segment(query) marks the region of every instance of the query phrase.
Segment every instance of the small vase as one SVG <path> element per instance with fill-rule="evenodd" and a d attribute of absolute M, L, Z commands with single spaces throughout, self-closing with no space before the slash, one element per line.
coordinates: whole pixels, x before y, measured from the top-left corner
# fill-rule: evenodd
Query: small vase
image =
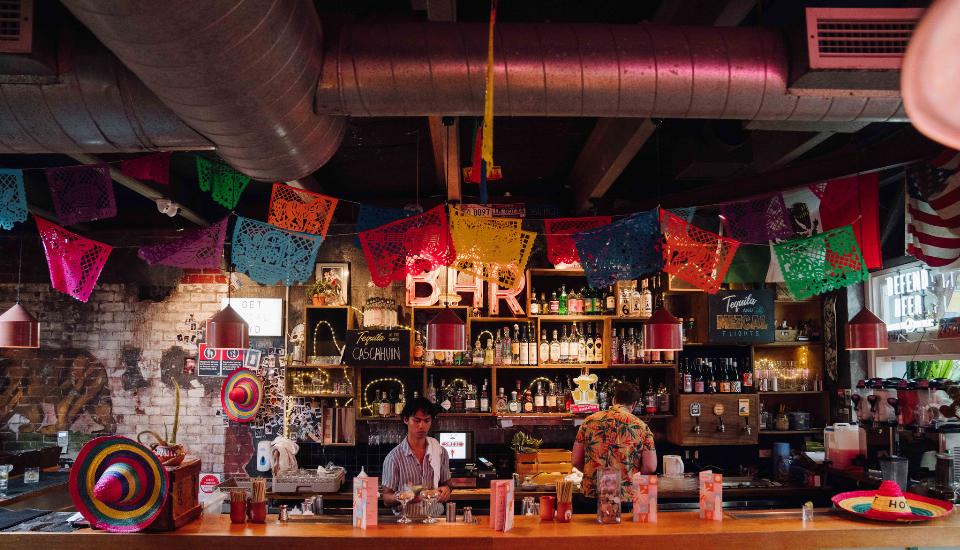
<path fill-rule="evenodd" d="M 325 305 L 325 297 L 319 294 L 314 294 L 312 297 L 312 304 L 315 306 L 320 306 Z"/>

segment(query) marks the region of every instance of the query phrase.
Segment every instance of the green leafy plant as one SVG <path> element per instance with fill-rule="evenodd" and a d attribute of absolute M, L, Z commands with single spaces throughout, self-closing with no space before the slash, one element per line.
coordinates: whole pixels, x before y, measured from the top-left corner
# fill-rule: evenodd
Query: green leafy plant
<path fill-rule="evenodd" d="M 312 284 L 308 285 L 306 292 L 307 296 L 310 297 L 316 295 L 323 295 L 333 289 L 331 284 L 321 278 L 317 278 Z"/>
<path fill-rule="evenodd" d="M 542 447 L 542 440 L 533 437 L 522 431 L 518 431 L 514 436 L 511 443 L 512 450 L 516 453 L 527 453 L 534 452 Z"/>
<path fill-rule="evenodd" d="M 143 443 L 141 438 L 143 434 L 148 434 L 154 437 L 159 445 L 164 446 L 172 446 L 177 444 L 177 434 L 179 426 L 180 387 L 176 380 L 173 380 L 175 391 L 175 403 L 174 420 L 172 434 L 168 434 L 166 423 L 164 427 L 165 436 L 161 438 L 154 430 L 145 430 L 138 433 L 137 438 L 138 442 Z"/>

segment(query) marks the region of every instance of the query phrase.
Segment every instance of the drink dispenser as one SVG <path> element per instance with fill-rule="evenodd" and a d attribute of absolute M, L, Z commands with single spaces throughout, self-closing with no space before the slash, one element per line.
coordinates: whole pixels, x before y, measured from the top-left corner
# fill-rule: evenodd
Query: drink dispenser
<path fill-rule="evenodd" d="M 922 394 L 928 386 L 927 380 L 923 379 L 911 380 L 898 389 L 898 395 L 900 411 L 900 425 L 909 426 L 925 427 L 922 421 L 923 415 L 923 408 L 920 404 L 922 398 Z"/>
<path fill-rule="evenodd" d="M 868 391 L 866 387 L 866 380 L 860 379 L 857 384 L 851 395 L 851 399 L 853 406 L 853 417 L 857 422 L 862 423 L 870 418 L 869 413 L 870 405 L 867 401 Z"/>
<path fill-rule="evenodd" d="M 863 419 L 866 422 L 877 422 L 881 420 L 880 413 L 880 407 L 883 379 L 871 379 L 866 381 L 865 386 L 865 398 L 867 406 Z"/>

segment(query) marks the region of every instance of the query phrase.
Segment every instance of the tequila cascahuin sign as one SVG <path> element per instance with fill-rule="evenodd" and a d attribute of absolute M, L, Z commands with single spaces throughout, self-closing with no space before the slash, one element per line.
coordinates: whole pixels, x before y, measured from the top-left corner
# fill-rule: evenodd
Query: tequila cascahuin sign
<path fill-rule="evenodd" d="M 709 342 L 714 343 L 754 343 L 773 342 L 775 338 L 774 301 L 773 290 L 753 290 L 720 291 L 709 297 Z"/>
<path fill-rule="evenodd" d="M 410 331 L 401 329 L 365 329 L 361 330 L 348 330 L 346 336 L 346 347 L 342 362 L 349 365 L 405 366 L 409 364 L 410 356 Z"/>

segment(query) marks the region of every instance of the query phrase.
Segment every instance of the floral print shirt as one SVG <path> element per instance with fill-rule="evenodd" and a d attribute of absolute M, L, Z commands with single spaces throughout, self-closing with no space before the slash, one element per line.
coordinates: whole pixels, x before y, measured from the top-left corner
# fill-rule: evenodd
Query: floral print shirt
<path fill-rule="evenodd" d="M 620 471 L 621 483 L 621 496 L 625 499 L 633 499 L 632 475 L 641 471 L 643 450 L 655 450 L 652 432 L 646 424 L 621 405 L 614 404 L 608 410 L 595 413 L 586 418 L 579 430 L 575 440 L 584 446 L 584 468 L 581 489 L 584 495 L 592 498 L 596 498 L 596 479 L 597 471 L 607 467 Z"/>

